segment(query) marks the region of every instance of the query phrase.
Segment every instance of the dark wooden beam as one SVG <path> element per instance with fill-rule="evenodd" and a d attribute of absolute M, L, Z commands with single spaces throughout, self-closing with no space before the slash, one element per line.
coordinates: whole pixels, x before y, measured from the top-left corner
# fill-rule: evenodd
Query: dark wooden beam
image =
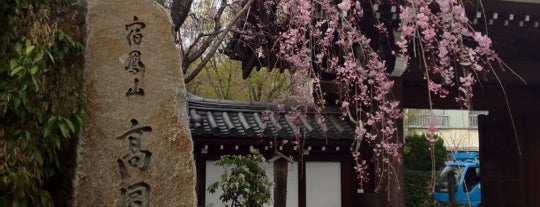
<path fill-rule="evenodd" d="M 287 188 L 288 166 L 288 161 L 282 158 L 280 158 L 274 161 L 274 180 L 275 184 L 274 189 L 274 207 L 286 207 L 287 199 Z"/>
<path fill-rule="evenodd" d="M 196 181 L 196 188 L 197 200 L 198 206 L 205 206 L 206 198 L 205 199 L 206 193 L 206 163 L 207 159 L 206 155 L 205 155 L 198 153 L 194 153 L 195 157 L 196 173 L 197 176 Z"/>

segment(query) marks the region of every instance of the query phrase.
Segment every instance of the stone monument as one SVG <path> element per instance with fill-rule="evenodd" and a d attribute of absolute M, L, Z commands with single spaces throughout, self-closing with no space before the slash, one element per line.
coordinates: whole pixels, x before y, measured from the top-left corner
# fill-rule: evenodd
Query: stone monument
<path fill-rule="evenodd" d="M 191 137 L 188 125 L 186 95 L 179 53 L 174 43 L 171 20 L 164 9 L 152 0 L 124 0 L 120 1 L 100 0 L 87 0 L 87 12 L 88 33 L 86 45 L 85 84 L 87 99 L 86 128 L 81 136 L 78 148 L 77 173 L 75 184 L 75 206 L 99 207 L 116 206 L 170 207 L 177 206 L 195 206 L 195 172 Z"/>

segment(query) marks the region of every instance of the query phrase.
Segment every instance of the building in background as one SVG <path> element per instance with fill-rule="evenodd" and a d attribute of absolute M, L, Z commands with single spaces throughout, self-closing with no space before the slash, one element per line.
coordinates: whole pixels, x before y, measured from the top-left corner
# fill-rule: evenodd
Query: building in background
<path fill-rule="evenodd" d="M 272 105 L 267 103 L 250 103 L 226 100 L 207 99 L 189 94 L 188 99 L 190 122 L 189 126 L 192 134 L 194 145 L 194 153 L 197 173 L 197 190 L 198 206 L 207 206 L 222 207 L 219 197 L 221 193 L 211 194 L 207 191 L 209 185 L 219 180 L 225 170 L 220 166 L 216 166 L 214 162 L 224 155 L 244 155 L 252 151 L 256 151 L 264 156 L 267 160 L 264 166 L 268 176 L 274 183 L 273 200 L 275 204 L 262 206 L 315 207 L 331 207 L 368 206 L 382 206 L 388 199 L 376 192 L 376 175 L 374 171 L 369 171 L 369 179 L 361 187 L 356 180 L 356 173 L 354 167 L 354 161 L 351 155 L 352 148 L 351 144 L 354 138 L 354 125 L 348 121 L 340 119 L 341 112 L 339 108 L 327 107 L 324 111 L 326 131 L 322 130 L 313 113 L 309 113 L 298 122 L 293 119 L 285 113 L 270 114 Z M 362 144 L 359 150 L 369 161 L 373 156 L 373 150 L 369 148 L 367 144 Z M 293 132 L 297 129 L 301 132 L 302 138 L 298 141 Z M 302 143 L 298 145 L 293 143 L 297 141 Z M 374 169 L 371 163 L 369 169 Z"/>
<path fill-rule="evenodd" d="M 419 109 L 406 109 L 404 113 L 404 130 L 405 134 L 419 134 L 426 133 L 430 127 L 436 127 L 436 132 L 435 133 L 443 139 L 445 147 L 450 151 L 479 151 L 478 118 L 479 115 L 486 114 L 487 116 L 487 111 L 450 110 L 442 109 L 427 110 Z"/>

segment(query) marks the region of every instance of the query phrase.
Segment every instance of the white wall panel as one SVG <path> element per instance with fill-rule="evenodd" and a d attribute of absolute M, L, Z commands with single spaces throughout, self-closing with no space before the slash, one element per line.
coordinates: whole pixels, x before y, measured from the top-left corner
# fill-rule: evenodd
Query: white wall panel
<path fill-rule="evenodd" d="M 298 166 L 297 162 L 293 163 L 289 163 L 288 167 L 287 188 L 287 207 L 298 207 Z"/>
<path fill-rule="evenodd" d="M 311 207 L 341 207 L 341 167 L 339 162 L 306 162 L 306 206 Z"/>

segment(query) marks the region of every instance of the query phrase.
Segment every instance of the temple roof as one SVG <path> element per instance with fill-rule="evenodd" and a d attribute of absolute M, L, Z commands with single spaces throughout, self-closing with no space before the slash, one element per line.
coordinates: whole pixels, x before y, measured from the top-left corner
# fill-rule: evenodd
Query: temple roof
<path fill-rule="evenodd" d="M 308 113 L 305 117 L 298 121 L 294 121 L 285 113 L 272 113 L 273 105 L 268 103 L 250 103 L 226 100 L 207 99 L 190 94 L 188 96 L 189 115 L 190 119 L 189 126 L 194 140 L 205 138 L 216 139 L 250 139 L 254 140 L 262 138 L 275 138 L 289 140 L 295 139 L 294 129 L 298 129 L 307 140 L 352 140 L 354 137 L 354 126 L 349 122 L 341 119 L 339 109 L 335 108 L 327 108 L 323 113 L 325 120 L 325 124 L 328 129 L 326 132 L 322 130 L 323 127 L 317 123 L 315 113 Z"/>

